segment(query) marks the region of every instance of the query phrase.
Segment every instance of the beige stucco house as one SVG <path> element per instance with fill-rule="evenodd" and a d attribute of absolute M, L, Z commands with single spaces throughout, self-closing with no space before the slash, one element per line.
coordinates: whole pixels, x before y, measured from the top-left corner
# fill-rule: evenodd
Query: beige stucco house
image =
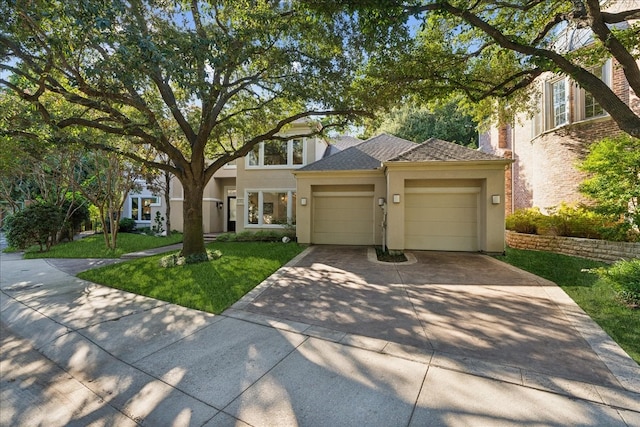
<path fill-rule="evenodd" d="M 283 134 L 292 136 L 290 140 L 266 142 L 258 145 L 245 157 L 219 170 L 205 189 L 204 208 L 204 233 L 284 228 L 285 223 L 295 223 L 299 243 L 351 245 L 383 245 L 392 250 L 437 250 L 503 252 L 504 247 L 504 176 L 509 160 L 436 139 L 419 144 L 385 134 L 363 141 L 350 137 L 341 137 L 329 142 L 319 137 L 295 137 L 314 123 L 300 122 Z M 182 188 L 177 180 L 172 187 L 172 222 L 179 229 L 182 225 Z"/>

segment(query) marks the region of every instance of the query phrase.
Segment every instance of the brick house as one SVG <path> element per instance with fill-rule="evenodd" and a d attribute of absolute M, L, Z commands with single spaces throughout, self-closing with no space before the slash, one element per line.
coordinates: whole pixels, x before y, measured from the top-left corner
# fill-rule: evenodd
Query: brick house
<path fill-rule="evenodd" d="M 479 138 L 480 151 L 515 160 L 505 176 L 505 207 L 507 215 L 517 208 L 538 207 L 544 210 L 564 202 L 571 204 L 587 201 L 577 188 L 586 177 L 575 165 L 584 158 L 590 144 L 603 138 L 620 134 L 620 129 L 608 114 L 599 106 L 595 100 L 568 77 L 547 72 L 536 80 L 538 99 L 532 100 L 538 106 L 532 118 L 522 113 L 513 124 L 493 127 Z M 640 98 L 630 88 L 622 69 L 614 59 L 610 59 L 591 71 L 605 81 L 622 100 L 640 115 Z M 591 35 L 587 30 L 574 30 L 565 41 L 570 49 L 577 49 L 589 43 Z"/>

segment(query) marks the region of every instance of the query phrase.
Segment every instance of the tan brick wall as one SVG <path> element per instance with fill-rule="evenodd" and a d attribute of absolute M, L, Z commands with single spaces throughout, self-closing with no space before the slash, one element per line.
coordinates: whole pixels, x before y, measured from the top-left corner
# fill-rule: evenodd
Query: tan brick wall
<path fill-rule="evenodd" d="M 631 259 L 636 258 L 640 259 L 640 243 L 620 242 L 614 242 L 602 240 L 578 238 L 555 236 L 543 236 L 517 233 L 512 231 L 506 231 L 506 242 L 509 247 L 517 249 L 535 250 L 552 252 L 611 263 L 623 259 Z"/>

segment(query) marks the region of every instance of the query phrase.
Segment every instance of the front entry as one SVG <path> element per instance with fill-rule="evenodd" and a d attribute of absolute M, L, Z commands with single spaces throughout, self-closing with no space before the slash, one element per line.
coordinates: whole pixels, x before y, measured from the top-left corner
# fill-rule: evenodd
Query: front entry
<path fill-rule="evenodd" d="M 228 196 L 227 199 L 227 232 L 236 232 L 236 196 Z"/>

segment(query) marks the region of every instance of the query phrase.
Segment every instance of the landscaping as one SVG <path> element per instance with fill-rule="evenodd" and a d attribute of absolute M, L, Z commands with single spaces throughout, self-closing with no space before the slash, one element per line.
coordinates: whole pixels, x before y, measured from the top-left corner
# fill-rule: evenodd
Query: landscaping
<path fill-rule="evenodd" d="M 78 275 L 80 278 L 115 288 L 173 303 L 186 307 L 219 314 L 302 251 L 304 247 L 294 243 L 236 242 L 221 243 L 216 242 L 206 246 L 211 252 L 220 251 L 221 258 L 209 261 L 163 268 L 160 263 L 168 254 L 148 257 L 87 271 Z"/>
<path fill-rule="evenodd" d="M 89 236 L 72 242 L 62 243 L 51 247 L 49 251 L 42 253 L 37 245 L 29 248 L 25 251 L 24 259 L 45 258 L 118 258 L 127 253 L 136 252 L 169 245 L 182 242 L 182 233 L 173 232 L 170 236 L 150 236 L 141 234 L 125 233 L 118 233 L 117 244 L 116 250 L 111 250 L 106 247 L 104 237 L 101 233 Z"/>
<path fill-rule="evenodd" d="M 607 264 L 600 262 L 548 252 L 520 250 L 508 248 L 505 256 L 497 256 L 496 258 L 503 261 L 556 283 L 640 365 L 640 310 L 622 299 L 616 286 L 611 280 L 594 273 L 594 269 L 605 269 L 612 268 Z"/>

